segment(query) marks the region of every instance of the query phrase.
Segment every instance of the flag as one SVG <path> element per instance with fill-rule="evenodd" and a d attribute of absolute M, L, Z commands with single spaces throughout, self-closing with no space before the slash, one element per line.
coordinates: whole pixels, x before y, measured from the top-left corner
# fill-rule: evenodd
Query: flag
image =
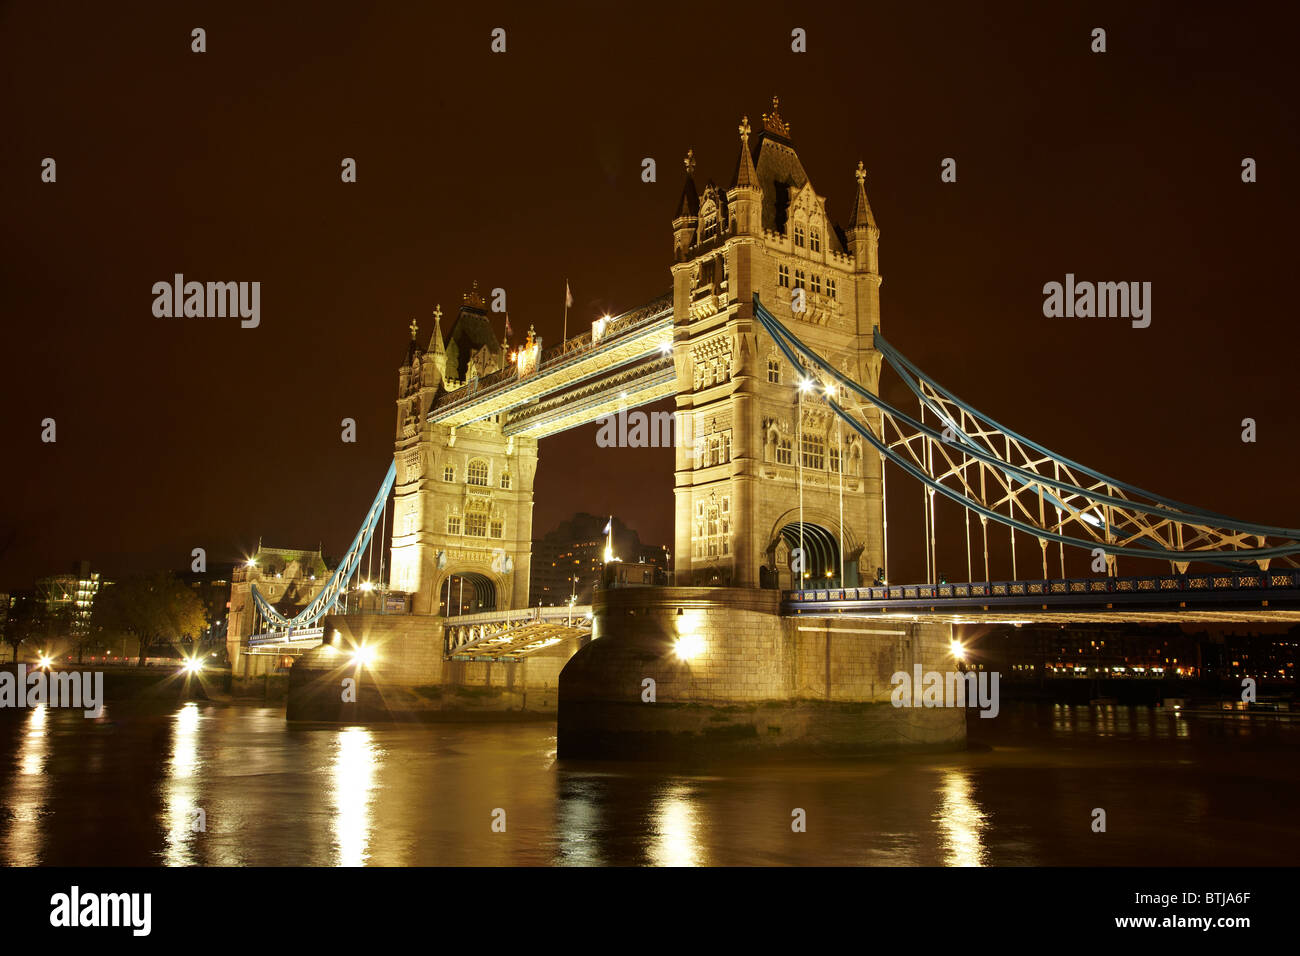
<path fill-rule="evenodd" d="M 612 529 L 612 517 L 603 530 L 603 533 L 609 534 Z"/>
<path fill-rule="evenodd" d="M 512 334 L 511 328 L 507 314 L 505 321 L 505 337 L 508 342 Z"/>
<path fill-rule="evenodd" d="M 573 303 L 571 291 L 568 283 L 566 278 L 566 303 L 565 301 L 566 308 L 571 307 Z"/>

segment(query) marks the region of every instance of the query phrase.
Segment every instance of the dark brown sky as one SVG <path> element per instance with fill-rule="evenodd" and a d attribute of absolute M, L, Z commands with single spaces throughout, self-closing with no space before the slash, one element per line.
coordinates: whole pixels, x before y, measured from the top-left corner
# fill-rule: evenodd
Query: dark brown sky
<path fill-rule="evenodd" d="M 187 567 L 191 547 L 206 547 L 211 561 L 232 560 L 257 543 L 344 549 L 390 460 L 396 373 L 413 315 L 426 335 L 435 302 L 450 311 L 472 279 L 507 289 L 513 328 L 558 340 L 566 275 L 576 295 L 570 327 L 640 304 L 669 286 L 670 218 L 681 187 L 681 155 L 694 146 L 700 179 L 730 185 L 742 112 L 755 119 L 777 92 L 805 166 L 835 219 L 847 218 L 856 162 L 863 158 L 881 237 L 883 331 L 913 360 L 988 413 L 1070 457 L 1170 496 L 1258 521 L 1300 527 L 1296 482 L 1294 227 L 1299 217 L 1294 21 L 1267 7 L 1236 11 L 1221 4 L 773 5 L 601 6 L 386 4 L 27 4 L 0 6 L 0 356 L 0 586 L 20 587 L 83 556 L 114 574 L 156 566 Z M 575 510 L 619 514 L 648 541 L 672 542 L 671 457 L 662 451 L 598 450 L 592 427 L 543 441 L 534 528 L 539 534 Z M 1116 320 L 1045 320 L 1041 287 L 1070 271 L 1080 278 L 1153 282 L 1153 323 L 1143 331 Z M 244 331 L 236 320 L 153 318 L 151 285 L 178 272 L 197 280 L 262 282 L 262 327 Z M 921 576 L 919 489 L 891 484 L 894 579 Z M 359 183 L 339 183 L 342 157 L 358 160 Z M 1106 27 L 1109 53 L 1089 53 L 1089 32 Z M 356 418 L 360 441 L 341 444 L 339 420 Z M 1242 157 L 1259 161 L 1259 183 L 1240 182 Z M 790 30 L 807 29 L 809 53 L 790 53 Z M 507 29 L 508 53 L 490 54 L 489 32 Z M 939 162 L 957 158 L 958 183 L 940 183 Z M 39 182 L 43 157 L 57 159 L 58 184 Z M 190 53 L 192 27 L 207 29 L 208 53 Z M 1240 420 L 1257 419 L 1259 443 L 1241 443 Z M 40 443 L 40 421 L 57 419 L 58 443 Z M 645 156 L 658 160 L 659 182 L 640 182 Z M 944 559 L 962 552 L 958 526 Z"/>

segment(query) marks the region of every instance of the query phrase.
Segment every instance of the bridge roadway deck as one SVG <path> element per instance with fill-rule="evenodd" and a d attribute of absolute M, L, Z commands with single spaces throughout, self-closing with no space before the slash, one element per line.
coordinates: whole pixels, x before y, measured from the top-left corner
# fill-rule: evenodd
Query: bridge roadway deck
<path fill-rule="evenodd" d="M 1192 573 L 1149 577 L 1122 577 L 1029 581 L 891 585 L 871 587 L 784 591 L 781 613 L 883 618 L 921 618 L 957 623 L 1300 623 L 1300 570 Z"/>

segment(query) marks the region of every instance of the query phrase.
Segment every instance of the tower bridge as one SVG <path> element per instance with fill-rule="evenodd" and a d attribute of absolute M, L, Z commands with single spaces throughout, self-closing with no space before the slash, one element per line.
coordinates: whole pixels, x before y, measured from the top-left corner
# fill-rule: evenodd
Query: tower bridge
<path fill-rule="evenodd" d="M 853 204 L 843 225 L 832 219 L 800 159 L 776 99 L 757 127 L 742 119 L 730 186 L 697 181 L 695 154 L 688 153 L 672 227 L 671 291 L 635 309 L 598 319 L 580 334 L 548 349 L 532 329 L 518 347 L 506 341 L 476 286 L 466 293 L 444 339 L 440 312 L 423 343 L 416 322 L 398 378 L 393 462 L 352 548 L 313 602 L 293 617 L 257 600 L 254 647 L 325 625 L 357 586 L 362 553 L 379 543 L 379 576 L 364 579 L 400 599 L 407 620 L 436 622 L 442 660 L 519 662 L 561 643 L 624 633 L 643 651 L 665 635 L 709 632 L 728 659 L 694 664 L 691 695 L 722 673 L 713 701 L 736 697 L 735 655 L 755 654 L 759 671 L 781 656 L 785 670 L 768 673 L 765 693 L 803 693 L 785 684 L 815 622 L 856 617 L 910 621 L 914 628 L 858 628 L 861 635 L 893 635 L 871 664 L 852 663 L 852 672 L 941 652 L 940 630 L 960 621 L 1034 617 L 1055 620 L 1289 620 L 1300 611 L 1300 531 L 1233 519 L 1152 493 L 1075 462 L 991 419 L 909 361 L 882 333 L 878 226 L 868 200 L 864 164 L 857 163 Z M 540 439 L 669 396 L 675 399 L 675 562 L 672 588 L 597 594 L 591 622 L 527 619 L 533 497 Z M 926 581 L 911 585 L 888 584 L 887 480 L 924 489 Z M 589 720 L 621 720 L 599 695 L 630 676 L 632 665 L 596 640 L 567 668 Z M 967 559 L 965 582 L 950 585 L 937 573 L 936 501 L 942 497 L 962 508 Z M 885 401 L 879 385 L 885 368 L 900 377 L 918 402 L 915 415 Z M 1017 535 L 1039 543 L 1041 579 L 1027 580 L 1015 565 Z M 1105 568 L 1090 580 L 1065 577 L 1065 549 L 1082 549 Z M 989 581 L 989 553 L 1006 541 L 1011 550 L 1014 581 Z M 1166 578 L 1123 577 L 1120 562 L 1151 558 L 1169 565 Z M 876 700 L 875 678 L 846 692 L 853 701 Z M 830 662 L 833 626 L 824 625 L 822 652 Z M 827 662 L 824 697 L 835 699 Z"/>

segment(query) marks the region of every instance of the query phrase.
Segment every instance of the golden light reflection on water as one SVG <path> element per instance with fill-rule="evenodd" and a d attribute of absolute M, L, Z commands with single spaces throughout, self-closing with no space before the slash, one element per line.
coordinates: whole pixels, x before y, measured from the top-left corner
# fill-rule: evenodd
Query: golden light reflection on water
<path fill-rule="evenodd" d="M 987 864 L 987 849 L 982 840 L 988 825 L 984 813 L 974 798 L 970 777 L 963 771 L 949 770 L 944 772 L 940 792 L 941 803 L 936 818 L 945 855 L 944 864 L 950 866 L 982 866 Z"/>
<path fill-rule="evenodd" d="M 705 850 L 700 840 L 700 823 L 697 817 L 697 811 L 687 787 L 682 784 L 669 784 L 655 801 L 651 811 L 651 841 L 647 851 L 651 864 L 661 866 L 692 866 L 707 865 Z"/>
<path fill-rule="evenodd" d="M 48 795 L 49 778 L 46 772 L 49 746 L 47 709 L 44 703 L 32 706 L 23 730 L 16 759 L 18 770 L 4 796 L 10 822 L 5 835 L 2 858 L 8 865 L 27 866 L 40 865 L 45 837 L 42 817 Z"/>
<path fill-rule="evenodd" d="M 360 727 L 350 727 L 338 734 L 332 768 L 332 785 L 331 796 L 334 807 L 334 842 L 337 853 L 334 866 L 363 866 L 369 860 L 372 822 L 371 804 L 374 796 L 375 776 L 380 763 L 380 754 L 371 731 Z"/>
<path fill-rule="evenodd" d="M 165 807 L 164 818 L 166 825 L 164 855 L 165 865 L 174 866 L 192 865 L 196 862 L 193 851 L 196 834 L 205 831 L 194 829 L 200 823 L 206 829 L 206 821 L 197 811 L 202 809 L 198 804 L 198 775 L 202 765 L 198 757 L 202 719 L 196 702 L 187 702 L 175 715 L 172 722 L 172 747 L 163 786 Z"/>

